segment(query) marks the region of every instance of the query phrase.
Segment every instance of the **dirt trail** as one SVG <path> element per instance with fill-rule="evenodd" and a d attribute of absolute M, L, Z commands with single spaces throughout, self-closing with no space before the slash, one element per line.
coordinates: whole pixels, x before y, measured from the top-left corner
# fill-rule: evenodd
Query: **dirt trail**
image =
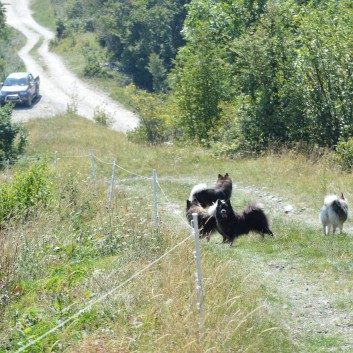
<path fill-rule="evenodd" d="M 314 272 L 309 275 L 302 271 L 302 260 L 287 259 L 285 254 L 280 258 L 269 262 L 259 254 L 245 253 L 241 256 L 244 256 L 250 274 L 248 280 L 254 279 L 256 283 L 262 283 L 271 288 L 282 298 L 282 302 L 279 306 L 273 305 L 270 310 L 279 311 L 291 332 L 294 341 L 298 340 L 297 336 L 307 336 L 317 340 L 319 335 L 324 340 L 334 337 L 338 338 L 343 342 L 334 349 L 330 349 L 330 352 L 353 352 L 353 306 L 349 310 L 340 308 L 339 302 L 350 302 L 352 284 L 347 282 L 346 278 L 334 278 L 323 272 Z M 293 205 L 293 210 L 286 215 L 288 222 L 300 222 L 316 228 L 321 232 L 321 228 L 318 218 L 318 211 L 297 207 L 290 202 L 255 187 L 239 186 L 235 188 L 242 193 L 248 194 L 263 203 L 275 213 L 285 215 L 286 205 Z M 320 352 L 326 352 L 324 347 Z M 345 232 L 349 228 L 345 225 Z"/>
<path fill-rule="evenodd" d="M 352 303 L 351 297 L 353 285 L 345 278 L 335 277 L 324 272 L 307 273 L 303 268 L 303 260 L 299 256 L 297 260 L 291 255 L 284 253 L 276 259 L 268 260 L 267 254 L 262 254 L 243 249 L 234 250 L 234 257 L 228 261 L 234 262 L 234 266 L 242 266 L 244 270 L 244 277 L 248 282 L 260 287 L 271 288 L 275 296 L 281 300 L 264 304 L 270 312 L 276 312 L 275 316 L 281 316 L 284 324 L 291 333 L 293 341 L 299 343 L 303 341 L 302 337 L 312 340 L 330 341 L 334 337 L 340 342 L 328 352 L 353 352 L 353 306 L 345 305 L 343 309 L 339 303 Z M 233 182 L 234 194 L 262 203 L 275 216 L 286 217 L 286 222 L 303 223 L 321 233 L 321 228 L 318 218 L 318 210 L 301 207 L 297 207 L 291 200 L 282 198 L 258 187 L 239 184 Z M 314 352 L 327 353 L 327 346 L 323 343 L 323 348 Z M 352 230 L 345 224 L 344 231 L 351 234 Z M 181 182 L 195 184 L 192 180 L 186 179 Z M 182 218 L 185 212 L 180 208 L 178 213 Z M 272 241 L 275 245 L 276 239 L 265 238 L 265 241 Z M 291 212 L 286 212 L 287 205 L 291 205 Z M 174 206 L 169 208 L 169 212 L 175 210 Z M 219 246 L 217 238 L 215 246 Z M 303 352 L 300 346 L 298 352 Z M 212 180 L 207 184 L 212 185 Z"/>
<path fill-rule="evenodd" d="M 87 118 L 92 120 L 96 109 L 103 109 L 105 113 L 109 115 L 113 121 L 113 129 L 119 131 L 126 132 L 136 127 L 138 123 L 138 119 L 135 115 L 118 104 L 108 97 L 103 92 L 99 92 L 80 80 L 71 72 L 65 67 L 61 59 L 56 55 L 49 51 L 49 41 L 54 38 L 54 34 L 47 29 L 39 25 L 32 17 L 29 8 L 29 0 L 9 0 L 5 2 L 6 9 L 7 23 L 23 34 L 27 39 L 25 46 L 19 51 L 19 55 L 25 64 L 27 69 L 35 75 L 40 75 L 41 85 L 40 93 L 41 95 L 40 100 L 35 102 L 32 108 L 28 108 L 16 107 L 13 113 L 13 117 L 15 121 L 26 121 L 30 119 L 37 118 L 51 117 L 67 111 L 68 105 L 77 105 L 77 113 Z M 35 57 L 32 56 L 31 50 L 40 44 L 38 50 L 35 50 Z"/>

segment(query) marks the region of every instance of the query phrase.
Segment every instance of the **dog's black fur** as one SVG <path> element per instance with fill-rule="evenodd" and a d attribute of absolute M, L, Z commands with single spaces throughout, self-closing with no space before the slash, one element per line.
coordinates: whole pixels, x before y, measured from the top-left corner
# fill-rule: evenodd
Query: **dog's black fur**
<path fill-rule="evenodd" d="M 230 199 L 232 192 L 232 180 L 227 172 L 224 176 L 219 174 L 214 188 L 204 188 L 199 191 L 195 185 L 196 191 L 192 191 L 189 200 L 192 201 L 197 200 L 203 208 L 210 206 L 215 203 L 218 199 L 225 200 Z"/>
<path fill-rule="evenodd" d="M 262 208 L 259 206 L 254 204 L 250 204 L 240 213 L 234 211 L 229 200 L 218 200 L 216 205 L 215 216 L 217 224 L 217 228 L 223 239 L 223 243 L 228 243 L 231 245 L 236 238 L 242 235 L 247 234 L 251 231 L 257 232 L 261 234 L 264 239 L 264 234 L 268 234 L 274 236 L 270 228 L 268 219 Z"/>
<path fill-rule="evenodd" d="M 215 216 L 209 213 L 207 209 L 203 208 L 198 201 L 194 200 L 195 201 L 186 200 L 186 216 L 190 226 L 193 219 L 192 213 L 197 213 L 199 232 L 201 238 L 205 237 L 209 240 L 211 235 L 217 228 L 217 224 Z"/>

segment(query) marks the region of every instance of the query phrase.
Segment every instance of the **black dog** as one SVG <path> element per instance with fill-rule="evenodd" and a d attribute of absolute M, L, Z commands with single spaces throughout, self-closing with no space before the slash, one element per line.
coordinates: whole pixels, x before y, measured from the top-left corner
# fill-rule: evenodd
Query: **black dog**
<path fill-rule="evenodd" d="M 232 192 L 232 181 L 227 172 L 224 176 L 219 174 L 214 188 L 208 188 L 206 184 L 199 184 L 194 186 L 189 197 L 189 201 L 197 200 L 203 208 L 213 205 L 218 199 L 226 200 L 230 199 Z"/>
<path fill-rule="evenodd" d="M 216 231 L 217 225 L 215 216 L 206 209 L 201 206 L 199 202 L 195 200 L 194 201 L 186 200 L 186 216 L 190 226 L 193 219 L 192 213 L 197 213 L 199 232 L 200 238 L 206 237 L 209 242 L 211 234 Z"/>
<path fill-rule="evenodd" d="M 226 201 L 222 200 L 218 200 L 215 209 L 215 216 L 219 233 L 223 236 L 223 243 L 228 243 L 231 245 L 236 238 L 242 235 L 247 234 L 251 231 L 257 232 L 261 234 L 264 239 L 264 234 L 268 234 L 274 236 L 270 228 L 268 219 L 262 208 L 259 206 L 254 204 L 250 204 L 240 213 L 234 211 L 229 200 Z"/>

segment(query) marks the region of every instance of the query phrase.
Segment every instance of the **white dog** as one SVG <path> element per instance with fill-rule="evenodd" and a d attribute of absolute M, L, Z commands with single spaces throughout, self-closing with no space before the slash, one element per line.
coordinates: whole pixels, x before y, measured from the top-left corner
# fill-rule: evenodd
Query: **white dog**
<path fill-rule="evenodd" d="M 325 235 L 329 234 L 332 225 L 333 231 L 333 236 L 338 226 L 342 234 L 343 223 L 347 220 L 348 216 L 348 202 L 344 197 L 343 192 L 339 198 L 337 195 L 330 195 L 326 196 L 324 200 L 324 204 L 321 210 L 319 215 L 320 219 L 323 229 L 323 234 Z"/>

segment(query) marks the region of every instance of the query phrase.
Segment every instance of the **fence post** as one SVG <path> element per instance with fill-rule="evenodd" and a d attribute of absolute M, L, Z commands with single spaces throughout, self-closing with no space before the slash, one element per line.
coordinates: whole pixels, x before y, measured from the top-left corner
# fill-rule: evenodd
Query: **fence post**
<path fill-rule="evenodd" d="M 96 173 L 94 160 L 94 156 L 92 150 L 90 150 L 91 163 L 92 167 L 92 171 L 94 183 L 94 186 L 96 186 Z"/>
<path fill-rule="evenodd" d="M 109 203 L 110 205 L 112 200 L 113 194 L 114 184 L 115 174 L 116 164 L 116 160 L 114 160 L 113 165 L 111 181 L 109 195 Z"/>
<path fill-rule="evenodd" d="M 57 151 L 55 151 L 54 158 L 54 170 L 56 170 L 57 160 Z"/>
<path fill-rule="evenodd" d="M 7 159 L 6 164 L 6 180 L 9 181 L 9 173 L 10 161 L 11 160 Z"/>
<path fill-rule="evenodd" d="M 154 224 L 156 232 L 158 229 L 158 213 L 157 196 L 157 186 L 156 188 L 157 182 L 157 177 L 156 170 L 153 169 L 153 193 L 154 211 Z"/>
<path fill-rule="evenodd" d="M 198 228 L 198 217 L 197 213 L 192 214 L 193 218 L 192 223 L 193 228 L 193 232 L 195 240 L 195 256 L 197 268 L 197 273 L 195 274 L 196 278 L 196 286 L 198 297 L 197 307 L 199 314 L 199 322 L 200 336 L 202 336 L 204 332 L 204 320 L 203 316 L 204 306 L 203 298 L 202 283 L 201 259 L 200 252 L 199 231 Z"/>

